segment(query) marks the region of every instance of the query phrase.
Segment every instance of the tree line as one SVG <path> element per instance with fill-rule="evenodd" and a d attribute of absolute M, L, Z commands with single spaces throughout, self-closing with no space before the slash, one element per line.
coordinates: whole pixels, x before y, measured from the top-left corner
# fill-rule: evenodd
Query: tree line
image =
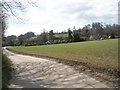
<path fill-rule="evenodd" d="M 120 25 L 116 24 L 111 25 L 107 24 L 104 24 L 97 22 L 96 23 L 92 23 L 92 25 L 89 24 L 84 26 L 83 28 L 76 29 L 75 25 L 72 29 L 70 28 L 68 28 L 67 32 L 56 33 L 55 34 L 53 30 L 51 30 L 48 32 L 44 30 L 40 35 L 35 35 L 34 32 L 28 32 L 23 35 L 24 34 L 19 35 L 18 37 L 14 35 L 9 36 L 5 37 L 4 36 L 3 46 L 29 46 L 38 45 L 55 44 L 64 43 L 77 42 L 93 40 L 100 40 L 110 38 L 119 38 L 120 33 L 119 31 Z M 55 37 L 55 35 L 59 35 L 60 34 L 67 34 L 67 37 Z"/>
<path fill-rule="evenodd" d="M 77 42 L 91 40 L 98 40 L 108 38 L 119 38 L 120 32 L 119 33 L 119 28 L 120 26 L 117 24 L 110 25 L 106 24 L 103 24 L 98 22 L 86 25 L 82 28 L 76 29 L 75 26 L 71 29 L 72 28 L 68 28 L 67 32 L 56 33 L 52 30 L 49 32 L 43 31 L 40 35 L 36 35 L 32 32 L 28 32 L 23 35 L 24 34 L 19 35 L 18 37 L 14 35 L 9 36 L 5 37 L 4 33 L 6 28 L 7 28 L 6 21 L 7 21 L 7 17 L 11 15 L 19 19 L 21 19 L 22 18 L 18 18 L 16 12 L 17 14 L 16 9 L 21 11 L 25 9 L 27 5 L 24 5 L 24 3 L 22 1 L 20 2 L 16 0 L 9 0 L 11 1 L 6 0 L 2 0 L 1 2 L 0 0 L 0 30 L 2 30 L 2 32 L 1 34 L 3 42 L 2 43 L 3 46 L 18 46 L 25 45 L 27 46 L 32 45 L 36 45 L 53 44 L 62 43 Z M 67 37 L 55 37 L 55 34 L 66 34 L 69 36 Z M 26 0 L 26 3 L 36 7 L 35 3 L 31 1 L 32 2 L 29 2 Z"/>

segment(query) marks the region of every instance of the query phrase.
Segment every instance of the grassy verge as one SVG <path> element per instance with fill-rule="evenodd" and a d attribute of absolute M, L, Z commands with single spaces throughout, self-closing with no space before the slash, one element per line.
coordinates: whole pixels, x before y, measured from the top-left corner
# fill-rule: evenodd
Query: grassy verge
<path fill-rule="evenodd" d="M 11 77 L 11 71 L 12 71 L 11 67 L 11 63 L 9 59 L 4 55 L 2 55 L 2 88 L 8 88 L 9 81 Z"/>
<path fill-rule="evenodd" d="M 44 57 L 55 59 L 57 61 L 62 62 L 66 64 L 68 64 L 80 70 L 81 70 L 81 65 L 85 66 L 84 68 L 82 67 L 83 70 L 89 69 L 90 73 L 92 73 L 92 71 L 98 76 L 96 77 L 101 77 L 111 82 L 117 83 L 118 78 L 118 39 L 111 39 L 109 40 L 90 41 L 84 42 L 72 43 L 62 44 L 52 45 L 34 46 L 23 46 L 13 47 L 9 47 L 9 49 L 17 52 L 29 55 Z"/>

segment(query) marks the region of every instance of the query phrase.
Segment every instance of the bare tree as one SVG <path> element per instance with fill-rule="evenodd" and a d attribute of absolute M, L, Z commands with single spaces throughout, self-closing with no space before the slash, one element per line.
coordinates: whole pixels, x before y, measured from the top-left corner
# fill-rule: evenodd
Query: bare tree
<path fill-rule="evenodd" d="M 7 27 L 7 17 L 11 16 L 11 15 L 17 18 L 18 19 L 22 19 L 17 17 L 17 12 L 15 11 L 20 10 L 21 10 L 21 11 L 25 9 L 26 8 L 24 4 L 21 2 L 18 1 L 20 0 L 3 0 L 1 1 L 0 2 L 0 32 L 1 30 L 0 40 L 2 40 L 2 37 L 4 41 L 4 36 L 5 30 Z"/>
<path fill-rule="evenodd" d="M 0 1 L 0 7 L 1 7 L 0 11 L 3 12 L 5 13 L 3 14 L 12 15 L 16 17 L 17 15 L 17 10 L 21 10 L 21 11 L 25 10 L 25 8 L 29 5 L 33 6 L 38 7 L 36 4 L 35 0 L 4 0 Z M 33 1 L 34 1 L 34 2 L 33 3 Z"/>
<path fill-rule="evenodd" d="M 39 7 L 35 4 L 37 3 L 33 0 L 1 0 L 0 3 L 0 31 L 2 32 L 0 36 L 1 38 L 0 39 L 2 40 L 2 35 L 4 38 L 4 34 L 6 27 L 7 29 L 7 24 L 6 26 L 7 22 L 7 17 L 8 19 L 10 15 L 11 17 L 11 15 L 15 17 L 20 21 L 23 20 L 21 21 L 25 21 L 25 19 L 23 18 L 18 17 L 18 9 L 20 11 L 24 11 L 27 7 L 29 5 L 37 7 Z"/>

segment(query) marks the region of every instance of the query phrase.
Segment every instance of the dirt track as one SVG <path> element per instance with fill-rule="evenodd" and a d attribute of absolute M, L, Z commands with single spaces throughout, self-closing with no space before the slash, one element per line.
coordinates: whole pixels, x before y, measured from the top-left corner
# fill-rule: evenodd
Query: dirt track
<path fill-rule="evenodd" d="M 69 66 L 65 65 L 61 63 L 59 63 L 45 59 L 33 57 L 32 56 L 28 56 L 24 55 L 16 54 L 5 49 L 3 51 L 13 63 L 15 68 L 15 70 L 12 75 L 12 78 L 10 82 L 10 88 L 109 88 L 108 86 L 82 73 L 75 71 Z"/>

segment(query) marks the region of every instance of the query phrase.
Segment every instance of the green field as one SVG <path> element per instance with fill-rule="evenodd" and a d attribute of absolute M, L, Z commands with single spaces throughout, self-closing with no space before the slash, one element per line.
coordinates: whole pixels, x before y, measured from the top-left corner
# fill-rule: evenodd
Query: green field
<path fill-rule="evenodd" d="M 118 66 L 118 39 L 111 39 L 107 40 L 103 40 L 93 41 L 79 42 L 75 43 L 59 44 L 50 45 L 34 46 L 22 46 L 10 47 L 8 48 L 16 51 L 28 53 L 33 54 L 48 56 L 56 57 L 64 60 L 71 60 L 73 61 L 87 63 L 89 66 L 94 67 L 104 68 L 110 70 L 117 70 Z"/>
<path fill-rule="evenodd" d="M 38 38 L 36 37 L 31 37 L 30 40 Z"/>
<path fill-rule="evenodd" d="M 53 36 L 58 37 L 68 37 L 68 34 L 56 34 Z"/>

